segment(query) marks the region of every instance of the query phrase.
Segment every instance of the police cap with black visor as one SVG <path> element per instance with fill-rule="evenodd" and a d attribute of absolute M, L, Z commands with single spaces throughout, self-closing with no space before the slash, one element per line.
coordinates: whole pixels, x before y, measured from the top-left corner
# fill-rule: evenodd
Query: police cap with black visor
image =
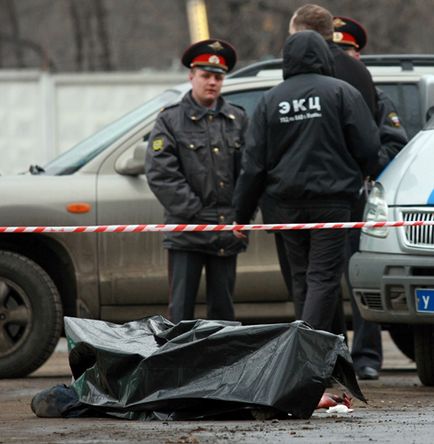
<path fill-rule="evenodd" d="M 221 74 L 225 74 L 231 71 L 235 65 L 237 60 L 236 50 L 228 43 L 222 40 L 216 39 L 208 39 L 195 43 L 186 49 L 181 59 L 184 66 L 191 69 L 196 67 L 207 71 Z"/>
<path fill-rule="evenodd" d="M 359 52 L 366 46 L 367 42 L 367 33 L 364 27 L 360 23 L 353 19 L 347 17 L 339 16 L 335 16 L 333 20 L 334 31 L 333 38 L 333 42 L 341 46 L 346 46 L 355 48 L 356 51 Z"/>

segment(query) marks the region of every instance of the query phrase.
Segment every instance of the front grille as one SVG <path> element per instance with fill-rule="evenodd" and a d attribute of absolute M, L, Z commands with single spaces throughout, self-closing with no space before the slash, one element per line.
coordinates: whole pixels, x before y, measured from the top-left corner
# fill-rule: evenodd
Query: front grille
<path fill-rule="evenodd" d="M 360 291 L 356 291 L 356 293 L 360 300 L 363 305 L 368 308 L 372 310 L 384 310 L 381 298 L 381 294 L 379 292 L 372 290 L 373 291 L 365 290 L 358 290 Z"/>
<path fill-rule="evenodd" d="M 434 249 L 434 226 L 410 226 L 408 227 L 404 227 L 404 233 L 406 242 L 411 246 L 425 247 L 426 248 Z M 434 221 L 434 211 L 403 211 L 403 221 Z"/>

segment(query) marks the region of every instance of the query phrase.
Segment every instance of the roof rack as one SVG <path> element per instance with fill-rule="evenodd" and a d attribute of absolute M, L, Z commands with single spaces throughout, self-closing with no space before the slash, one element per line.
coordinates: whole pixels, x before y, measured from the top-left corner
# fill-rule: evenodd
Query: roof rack
<path fill-rule="evenodd" d="M 412 70 L 416 66 L 434 66 L 434 54 L 388 54 L 386 55 L 362 55 L 361 60 L 368 66 L 395 66 L 400 65 L 403 70 Z"/>
<path fill-rule="evenodd" d="M 273 59 L 254 63 L 240 69 L 227 76 L 230 78 L 236 78 L 253 76 L 257 76 L 259 72 L 264 71 L 275 70 L 282 69 L 282 64 L 283 58 Z"/>
<path fill-rule="evenodd" d="M 368 66 L 401 66 L 402 70 L 411 71 L 416 66 L 434 66 L 434 54 L 379 54 L 377 55 L 362 55 L 361 58 L 364 63 Z M 282 70 L 282 58 L 268 60 L 254 63 L 240 69 L 229 75 L 230 78 L 236 78 L 252 76 L 257 76 L 260 72 L 274 70 Z"/>

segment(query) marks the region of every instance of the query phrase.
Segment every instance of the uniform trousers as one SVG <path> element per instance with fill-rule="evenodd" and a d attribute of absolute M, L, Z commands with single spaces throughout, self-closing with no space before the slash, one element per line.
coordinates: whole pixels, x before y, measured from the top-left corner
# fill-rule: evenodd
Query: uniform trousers
<path fill-rule="evenodd" d="M 345 246 L 346 234 L 345 230 L 333 229 L 335 230 L 316 230 L 282 231 L 282 236 L 292 276 L 293 294 L 296 318 L 306 321 L 314 328 L 332 332 L 335 328 L 335 321 L 336 313 L 342 311 L 340 293 L 340 283 L 345 263 Z M 344 222 L 350 219 L 350 208 L 343 207 L 317 208 L 294 208 L 288 211 L 287 223 L 304 222 Z M 277 223 L 284 222 L 280 219 Z"/>
<path fill-rule="evenodd" d="M 235 283 L 237 254 L 225 257 L 198 252 L 178 250 L 168 250 L 169 285 L 170 289 L 169 310 L 169 315 L 172 322 L 177 323 L 183 320 L 194 319 L 194 309 L 202 271 L 205 266 L 207 314 L 208 319 L 221 320 L 234 320 L 234 309 L 232 299 Z"/>

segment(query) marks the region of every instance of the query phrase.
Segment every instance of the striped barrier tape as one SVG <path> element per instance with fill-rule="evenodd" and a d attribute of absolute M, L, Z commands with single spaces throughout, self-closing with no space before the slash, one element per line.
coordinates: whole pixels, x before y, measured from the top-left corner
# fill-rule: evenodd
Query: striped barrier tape
<path fill-rule="evenodd" d="M 153 232 L 205 232 L 228 231 L 269 231 L 292 230 L 335 229 L 351 229 L 393 227 L 434 226 L 434 221 L 385 221 L 383 222 L 340 222 L 318 223 L 264 224 L 235 224 L 229 225 L 189 224 L 150 224 L 128 225 L 105 225 L 83 226 L 8 226 L 0 227 L 0 233 L 102 233 L 106 232 L 110 233 Z"/>

